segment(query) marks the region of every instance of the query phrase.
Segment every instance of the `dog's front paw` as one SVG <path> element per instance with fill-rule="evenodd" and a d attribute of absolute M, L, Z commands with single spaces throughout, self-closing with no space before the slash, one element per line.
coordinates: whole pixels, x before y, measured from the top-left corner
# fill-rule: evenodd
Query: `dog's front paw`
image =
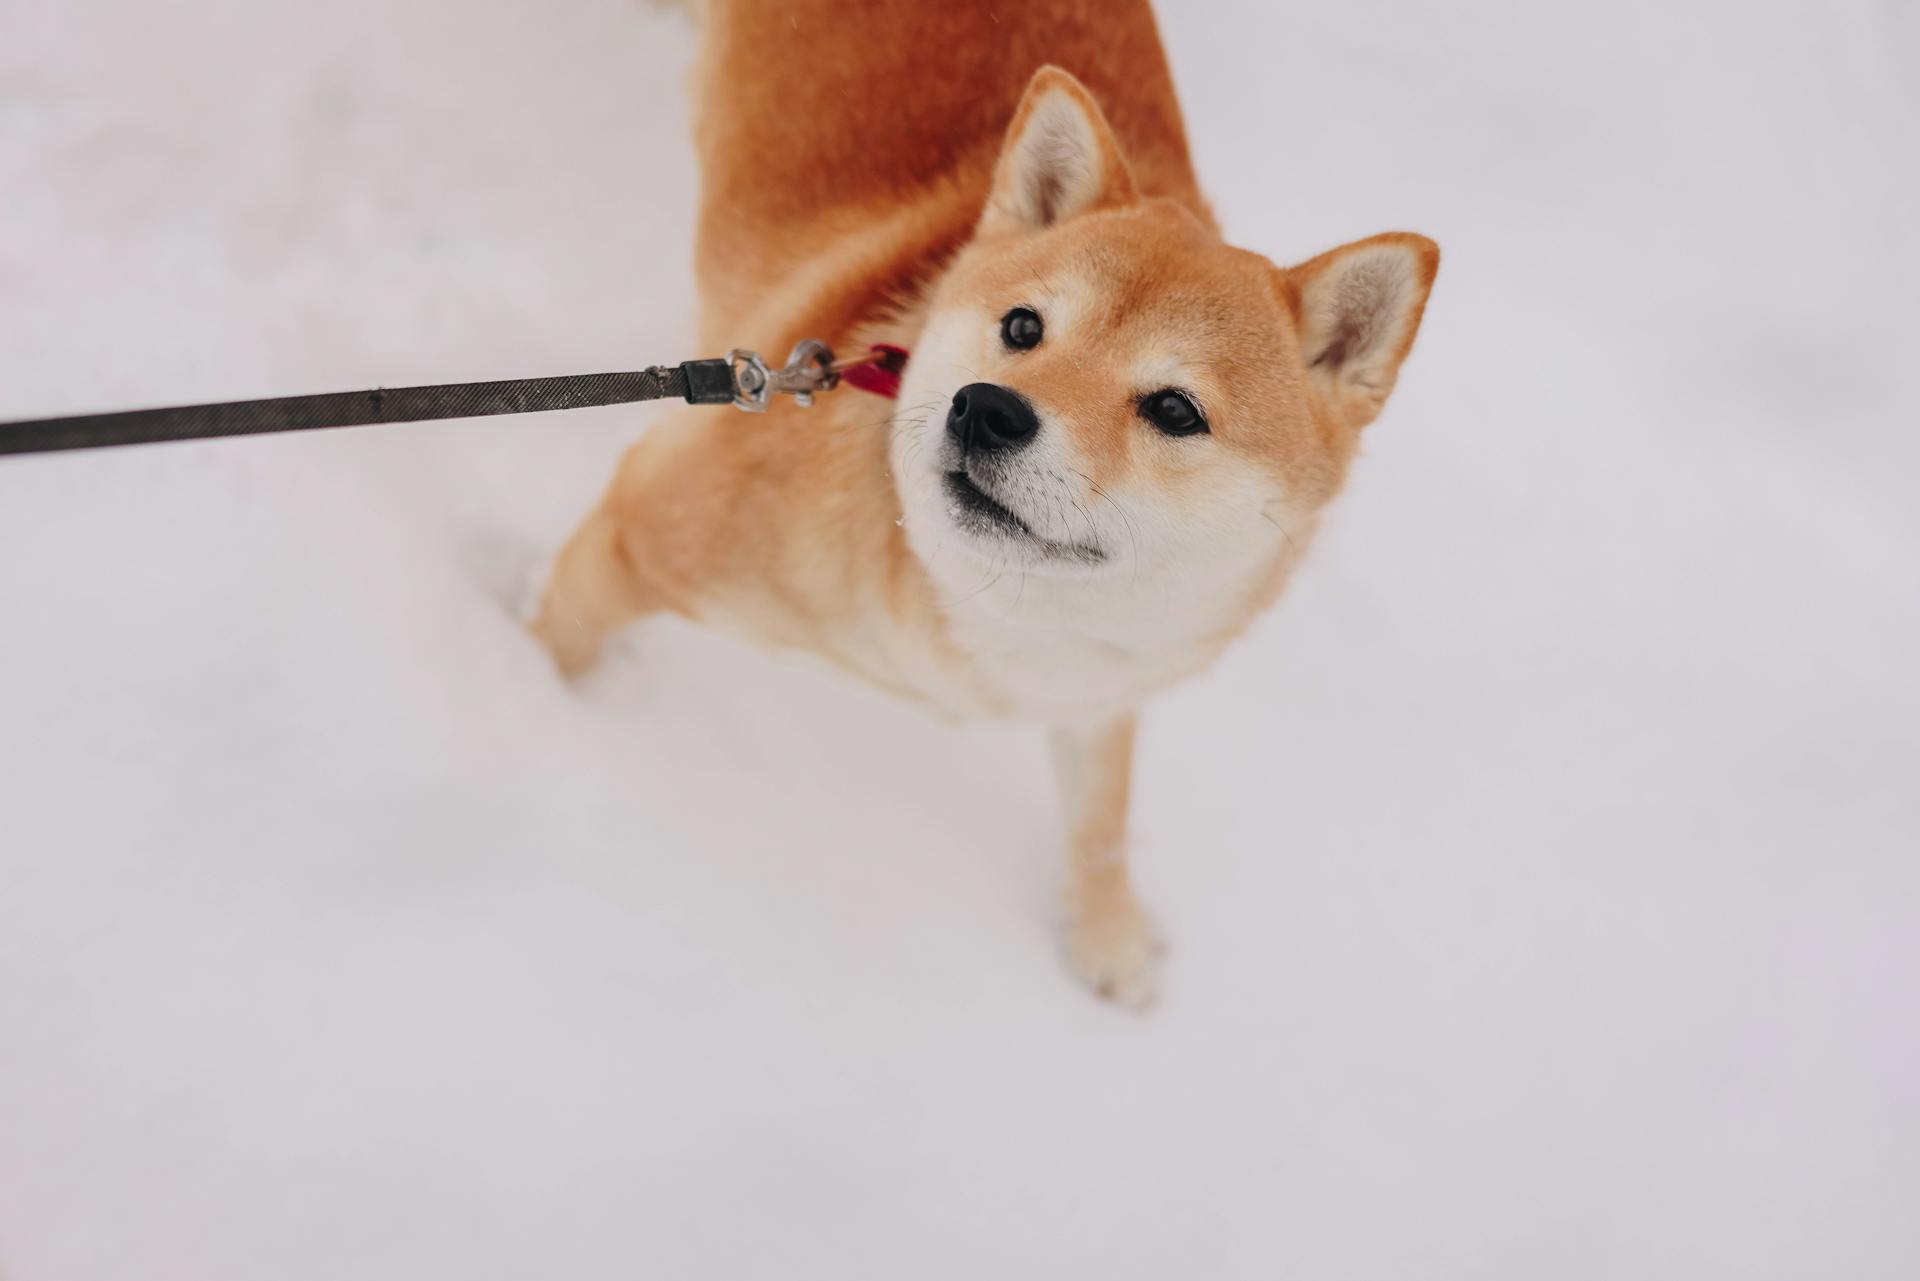
<path fill-rule="evenodd" d="M 1073 973 L 1096 994 L 1133 1010 L 1144 1010 L 1158 997 L 1165 944 L 1151 917 L 1129 895 L 1121 898 L 1078 905 L 1068 921 L 1065 940 L 1068 964 Z"/>

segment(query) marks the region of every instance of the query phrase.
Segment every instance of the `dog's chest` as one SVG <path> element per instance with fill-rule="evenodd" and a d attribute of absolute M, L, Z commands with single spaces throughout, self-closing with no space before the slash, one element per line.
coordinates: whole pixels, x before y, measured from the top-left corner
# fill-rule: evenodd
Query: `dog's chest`
<path fill-rule="evenodd" d="M 935 699 L 959 712 L 1055 721 L 1104 717 L 1133 708 L 1150 695 L 1208 662 L 1213 650 L 1196 640 L 1122 627 L 1094 629 L 1079 626 L 1028 622 L 962 609 L 950 616 L 949 637 L 964 661 L 940 665 Z"/>

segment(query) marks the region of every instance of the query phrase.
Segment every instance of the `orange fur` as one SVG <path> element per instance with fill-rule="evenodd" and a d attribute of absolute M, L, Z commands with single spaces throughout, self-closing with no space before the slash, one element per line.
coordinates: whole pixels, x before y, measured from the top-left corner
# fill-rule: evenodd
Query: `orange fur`
<path fill-rule="evenodd" d="M 1052 725 L 1067 799 L 1076 969 L 1098 989 L 1134 1002 L 1151 996 L 1155 934 L 1128 887 L 1122 847 L 1135 706 L 1156 689 L 1204 665 L 1278 593 L 1410 349 L 1438 261 L 1431 241 L 1402 233 L 1357 242 L 1288 270 L 1223 243 L 1195 181 L 1170 77 L 1146 3 L 1039 0 L 1003 7 L 896 0 L 855 10 L 818 0 L 711 0 L 695 83 L 695 135 L 703 173 L 697 258 L 704 346 L 780 352 L 807 336 L 849 352 L 881 339 L 914 351 L 899 405 L 843 389 L 809 411 L 785 403 L 757 418 L 698 408 L 666 418 L 626 455 L 604 498 L 560 556 L 535 628 L 568 674 L 585 668 L 611 629 L 658 608 L 822 655 L 873 681 L 951 712 L 1022 716 Z M 943 415 L 960 382 L 987 382 L 1023 397 L 1046 427 L 1017 480 L 1032 545 L 1004 545 L 959 531 L 940 500 Z M 1204 437 L 1167 437 L 1142 421 L 1143 398 L 1168 385 L 1187 392 L 1208 418 Z M 1030 351 L 997 342 L 998 316 L 1019 305 L 1044 316 L 1048 336 Z"/>

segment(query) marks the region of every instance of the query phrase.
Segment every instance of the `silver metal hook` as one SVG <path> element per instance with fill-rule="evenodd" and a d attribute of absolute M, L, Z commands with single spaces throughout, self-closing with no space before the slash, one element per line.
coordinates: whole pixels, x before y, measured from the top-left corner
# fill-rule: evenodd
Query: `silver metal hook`
<path fill-rule="evenodd" d="M 731 350 L 726 358 L 733 373 L 735 393 L 733 402 L 737 408 L 750 412 L 766 412 L 774 394 L 790 394 L 801 407 L 811 406 L 815 392 L 830 390 L 840 381 L 831 350 L 819 340 L 809 339 L 795 345 L 784 368 L 771 369 L 758 353 L 742 349 Z"/>

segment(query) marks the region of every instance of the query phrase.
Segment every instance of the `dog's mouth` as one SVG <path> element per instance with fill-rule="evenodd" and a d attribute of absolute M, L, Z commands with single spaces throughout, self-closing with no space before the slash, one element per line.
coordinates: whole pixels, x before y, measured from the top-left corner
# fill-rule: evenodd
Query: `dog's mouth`
<path fill-rule="evenodd" d="M 1093 564 L 1105 559 L 1105 554 L 1096 548 L 1080 544 L 1055 542 L 1038 534 L 1016 513 L 979 484 L 964 468 L 945 472 L 944 487 L 952 519 L 964 531 L 977 536 L 995 536 L 1011 539 L 1036 548 L 1049 557 Z"/>
<path fill-rule="evenodd" d="M 945 488 L 957 522 L 972 532 L 996 532 L 1038 541 L 1033 532 L 1020 517 L 981 487 L 963 470 L 952 470 L 945 474 Z"/>

